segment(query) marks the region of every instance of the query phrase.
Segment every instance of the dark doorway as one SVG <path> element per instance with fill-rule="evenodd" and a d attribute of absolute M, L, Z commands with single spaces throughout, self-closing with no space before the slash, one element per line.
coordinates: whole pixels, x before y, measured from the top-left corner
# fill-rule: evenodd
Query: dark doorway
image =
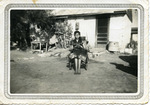
<path fill-rule="evenodd" d="M 97 40 L 96 39 L 97 43 L 96 41 L 96 47 L 99 48 L 106 49 L 106 45 L 108 40 L 108 31 L 109 17 L 108 15 L 100 15 L 102 16 L 97 16 L 97 36 L 96 34 Z"/>

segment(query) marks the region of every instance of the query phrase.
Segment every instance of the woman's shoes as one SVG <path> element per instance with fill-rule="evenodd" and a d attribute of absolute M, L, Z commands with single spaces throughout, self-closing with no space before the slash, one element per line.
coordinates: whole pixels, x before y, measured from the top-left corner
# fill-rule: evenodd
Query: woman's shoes
<path fill-rule="evenodd" d="M 77 71 L 76 69 L 74 74 L 81 74 L 81 72 L 79 68 Z"/>

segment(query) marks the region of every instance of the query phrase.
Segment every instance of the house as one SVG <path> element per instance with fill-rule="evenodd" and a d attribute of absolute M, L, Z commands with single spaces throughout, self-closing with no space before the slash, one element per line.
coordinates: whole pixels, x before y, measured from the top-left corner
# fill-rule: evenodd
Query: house
<path fill-rule="evenodd" d="M 125 49 L 128 43 L 132 40 L 133 40 L 137 41 L 137 37 L 138 21 L 138 11 L 135 9 L 121 9 L 117 10 L 105 9 L 55 9 L 57 10 L 53 10 L 53 14 L 57 19 L 66 20 L 71 24 L 73 28 L 73 33 L 77 28 L 78 26 L 80 33 L 81 31 L 81 36 L 85 36 L 89 43 L 92 47 L 100 48 L 104 48 L 105 49 L 107 44 L 110 42 L 117 42 L 118 44 L 118 48 L 120 52 L 124 52 Z"/>

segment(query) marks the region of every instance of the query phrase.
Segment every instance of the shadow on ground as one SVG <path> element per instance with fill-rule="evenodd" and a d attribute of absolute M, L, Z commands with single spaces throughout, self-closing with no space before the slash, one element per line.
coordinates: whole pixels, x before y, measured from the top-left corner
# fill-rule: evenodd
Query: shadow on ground
<path fill-rule="evenodd" d="M 112 64 L 116 66 L 116 69 L 118 69 L 122 71 L 133 75 L 137 77 L 137 65 L 138 67 L 137 62 L 137 56 L 135 55 L 131 55 L 133 56 L 119 56 L 120 59 L 124 61 L 129 63 L 129 66 L 124 66 L 123 64 L 113 63 L 115 62 L 110 62 L 110 64 Z"/>

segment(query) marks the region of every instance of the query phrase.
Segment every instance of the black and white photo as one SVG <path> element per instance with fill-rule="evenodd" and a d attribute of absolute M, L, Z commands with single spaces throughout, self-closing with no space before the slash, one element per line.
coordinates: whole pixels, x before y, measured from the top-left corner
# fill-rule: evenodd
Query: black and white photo
<path fill-rule="evenodd" d="M 147 1 L 132 3 L 126 0 L 121 3 L 113 2 L 108 2 L 102 3 L 99 1 L 93 3 L 89 2 L 83 3 L 83 1 L 76 3 L 71 3 L 71 0 L 67 3 L 52 1 L 31 0 L 30 2 L 25 1 L 16 3 L 15 1 L 5 2 L 1 8 L 0 13 L 3 17 L 0 17 L 0 33 L 2 33 L 0 37 L 0 43 L 2 55 L 0 59 L 1 70 L 0 75 L 0 101 L 6 104 L 19 103 L 28 103 L 61 104 L 77 104 L 77 103 L 81 104 L 85 103 L 89 104 L 120 103 L 139 103 L 139 104 L 148 102 L 148 63 L 148 30 L 147 25 L 148 21 L 147 8 Z"/>

